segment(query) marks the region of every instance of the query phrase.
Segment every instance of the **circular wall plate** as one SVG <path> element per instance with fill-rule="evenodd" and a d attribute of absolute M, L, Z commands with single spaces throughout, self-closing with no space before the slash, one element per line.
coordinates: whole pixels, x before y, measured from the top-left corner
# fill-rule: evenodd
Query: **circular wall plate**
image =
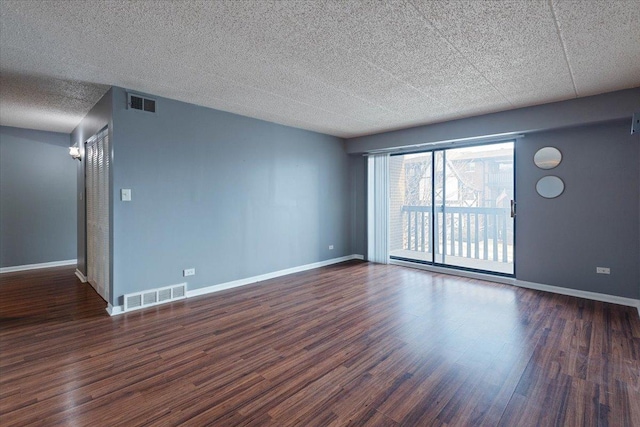
<path fill-rule="evenodd" d="M 563 193 L 564 189 L 564 183 L 559 177 L 555 176 L 546 176 L 539 179 L 536 185 L 536 190 L 539 195 L 545 198 L 555 198 L 559 196 Z"/>

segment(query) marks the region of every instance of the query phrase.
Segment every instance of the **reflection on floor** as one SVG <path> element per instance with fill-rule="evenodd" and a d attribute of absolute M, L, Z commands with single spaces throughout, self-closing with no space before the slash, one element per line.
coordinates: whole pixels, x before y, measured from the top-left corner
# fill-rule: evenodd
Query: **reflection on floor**
<path fill-rule="evenodd" d="M 217 425 L 325 426 L 362 425 L 516 426 L 583 425 L 640 426 L 640 321 L 636 309 L 395 266 L 353 261 L 287 276 L 240 288 L 163 305 L 111 318 L 106 315 L 103 302 L 88 285 L 79 283 L 70 268 L 3 274 L 0 304 L 0 416 L 2 425 Z"/>

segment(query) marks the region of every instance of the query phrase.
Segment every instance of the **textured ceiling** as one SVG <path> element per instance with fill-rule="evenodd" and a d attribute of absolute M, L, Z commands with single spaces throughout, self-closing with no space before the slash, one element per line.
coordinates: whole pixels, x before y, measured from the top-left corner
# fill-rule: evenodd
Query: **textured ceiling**
<path fill-rule="evenodd" d="M 0 123 L 5 125 L 70 132 L 110 84 L 297 127 L 344 137 L 356 136 L 640 86 L 640 0 L 620 1 L 519 1 L 258 1 L 0 1 Z"/>

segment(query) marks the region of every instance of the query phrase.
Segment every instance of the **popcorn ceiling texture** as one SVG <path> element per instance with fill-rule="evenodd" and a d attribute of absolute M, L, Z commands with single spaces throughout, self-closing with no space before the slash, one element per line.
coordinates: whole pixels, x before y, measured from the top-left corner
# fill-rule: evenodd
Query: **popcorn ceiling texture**
<path fill-rule="evenodd" d="M 108 89 L 108 86 L 61 79 L 45 76 L 23 75 L 12 72 L 6 72 L 4 68 L 0 76 L 0 124 L 9 126 L 57 132 L 70 133 L 91 108 Z"/>
<path fill-rule="evenodd" d="M 4 125 L 70 132 L 110 84 L 274 122 L 343 137 L 356 136 L 640 86 L 640 1 L 429 1 L 112 1 L 52 2 L 0 1 L 0 123 Z"/>

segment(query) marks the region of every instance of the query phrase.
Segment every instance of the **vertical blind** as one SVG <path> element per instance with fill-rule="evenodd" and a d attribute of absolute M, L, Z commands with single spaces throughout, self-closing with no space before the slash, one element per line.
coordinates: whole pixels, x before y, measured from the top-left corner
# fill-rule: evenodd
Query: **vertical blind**
<path fill-rule="evenodd" d="M 373 154 L 368 156 L 368 172 L 367 189 L 368 199 L 367 203 L 368 253 L 368 260 L 374 262 L 387 264 L 389 256 L 388 252 L 389 228 L 388 214 L 389 216 L 388 174 L 389 154 Z"/>

